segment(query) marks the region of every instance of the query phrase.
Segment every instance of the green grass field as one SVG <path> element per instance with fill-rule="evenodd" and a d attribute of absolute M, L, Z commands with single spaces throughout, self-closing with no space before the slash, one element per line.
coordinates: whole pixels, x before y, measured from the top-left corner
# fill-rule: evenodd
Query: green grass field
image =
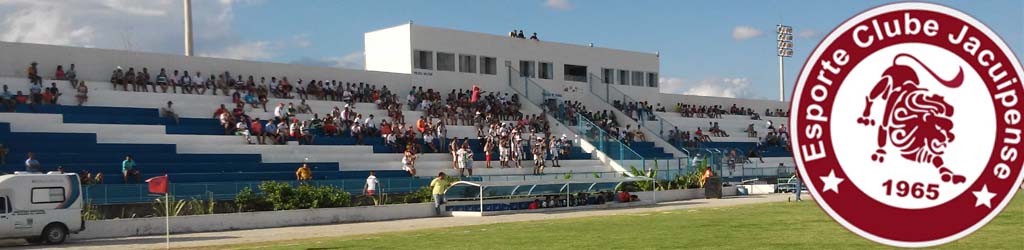
<path fill-rule="evenodd" d="M 891 248 L 868 241 L 846 230 L 832 220 L 811 201 L 799 203 L 780 202 L 719 208 L 700 209 L 541 221 L 508 223 L 330 238 L 209 247 L 208 249 L 594 249 L 887 249 Z M 995 219 L 982 229 L 959 241 L 940 246 L 939 249 L 1024 249 L 1024 195 L 1018 194 L 1015 200 Z"/>

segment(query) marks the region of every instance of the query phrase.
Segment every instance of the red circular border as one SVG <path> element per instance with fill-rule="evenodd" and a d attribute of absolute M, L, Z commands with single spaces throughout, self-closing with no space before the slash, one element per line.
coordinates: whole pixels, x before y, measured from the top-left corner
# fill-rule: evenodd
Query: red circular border
<path fill-rule="evenodd" d="M 960 233 L 981 221 L 1003 203 L 1009 201 L 1007 194 L 1019 184 L 1015 182 L 1020 178 L 1024 156 L 1020 154 L 1015 161 L 1005 163 L 1012 169 L 1012 175 L 1001 181 L 992 174 L 993 167 L 1000 162 L 998 152 L 1005 145 L 1002 134 L 1009 125 L 999 122 L 1007 109 L 992 99 L 997 116 L 995 145 L 981 176 L 964 192 L 949 202 L 928 209 L 906 209 L 891 207 L 875 200 L 856 187 L 846 175 L 835 156 L 835 152 L 831 145 L 831 129 L 827 123 L 811 122 L 803 116 L 808 105 L 814 103 L 821 104 L 825 114 L 830 114 L 835 94 L 831 94 L 824 102 L 814 102 L 809 94 L 805 94 L 799 100 L 800 106 L 791 107 L 796 122 L 792 124 L 794 152 L 798 154 L 800 145 L 807 144 L 803 133 L 809 124 L 818 123 L 822 125 L 823 133 L 820 140 L 825 146 L 823 150 L 827 157 L 809 162 L 803 162 L 805 170 L 801 172 L 814 188 L 827 206 L 851 225 L 873 235 L 886 239 L 904 242 L 926 242 L 945 238 Z M 961 47 L 950 44 L 947 37 L 950 32 L 958 35 L 961 27 L 968 26 L 967 37 L 977 37 L 982 43 L 981 49 L 988 48 L 996 55 L 991 64 L 1001 63 L 1008 74 L 1004 79 L 1020 78 L 1014 63 L 1005 55 L 1012 52 L 1003 50 L 978 28 L 969 23 L 947 14 L 928 10 L 897 10 L 869 17 L 845 30 L 815 58 L 808 58 L 807 63 L 812 65 L 809 76 L 815 76 L 822 68 L 819 62 L 823 58 L 829 58 L 838 49 L 845 49 L 850 56 L 850 61 L 839 75 L 831 77 L 833 84 L 825 86 L 829 93 L 836 93 L 848 74 L 860 61 L 876 51 L 889 46 L 905 43 L 924 43 L 944 48 L 964 59 L 981 76 L 990 96 L 997 92 L 996 85 L 987 76 L 988 68 L 980 66 L 976 57 L 969 54 Z M 852 40 L 853 28 L 863 24 L 873 28 L 871 21 L 877 19 L 881 28 L 883 21 L 900 20 L 902 26 L 905 12 L 923 22 L 930 19 L 939 22 L 939 33 L 934 37 L 927 37 L 922 32 L 913 36 L 904 35 L 879 41 L 876 37 L 873 45 L 866 49 L 858 47 Z M 839 184 L 840 193 L 819 191 L 823 184 L 818 177 L 827 176 L 833 169 L 838 178 L 847 179 Z M 990 192 L 996 193 L 991 207 L 976 207 L 973 192 L 979 190 L 986 184 Z M 1018 97 L 1024 97 L 1024 88 L 1018 83 L 1007 88 L 1016 91 Z M 1013 108 L 1024 113 L 1024 100 L 1019 100 Z M 803 89 L 796 89 L 802 93 L 808 93 L 813 84 L 803 84 Z M 1012 147 L 1024 154 L 1024 144 L 1018 144 Z M 1024 121 L 1011 127 L 1024 130 Z M 816 82 L 815 77 L 807 77 L 807 82 Z M 955 124 L 961 128 L 968 124 Z M 873 83 L 850 83 L 852 84 L 875 84 Z"/>

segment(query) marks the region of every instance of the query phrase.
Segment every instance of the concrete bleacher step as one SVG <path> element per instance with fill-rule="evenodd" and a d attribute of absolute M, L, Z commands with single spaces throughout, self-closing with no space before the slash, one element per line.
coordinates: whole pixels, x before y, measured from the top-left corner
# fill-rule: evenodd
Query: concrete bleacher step
<path fill-rule="evenodd" d="M 235 154 L 252 155 L 263 159 L 261 164 L 283 163 L 289 165 L 276 170 L 294 173 L 294 169 L 301 161 L 321 162 L 336 171 L 339 167 L 338 162 L 354 163 L 360 160 L 371 159 L 360 164 L 363 169 L 389 171 L 384 162 L 400 162 L 401 154 L 383 153 L 374 153 L 380 146 L 346 145 L 246 145 L 240 136 L 223 136 L 216 119 L 210 117 L 217 106 L 230 101 L 230 97 L 112 91 L 107 84 L 91 83 L 90 102 L 83 108 L 53 106 L 44 108 L 45 114 L 14 114 L 8 118 L 16 132 L 25 127 L 26 132 L 36 131 L 50 133 L 61 133 L 53 136 L 81 136 L 62 133 L 71 131 L 91 134 L 85 135 L 69 145 L 85 145 L 105 151 L 112 151 L 110 147 L 97 145 L 107 143 L 124 143 L 122 150 L 136 145 L 163 144 L 161 150 L 169 153 L 138 153 L 143 157 L 151 157 L 156 160 L 165 160 L 179 154 Z M 600 161 L 590 160 L 590 156 L 577 147 L 572 154 L 572 158 L 588 160 L 563 160 L 566 171 L 609 171 Z M 449 166 L 450 155 L 446 153 L 425 153 L 418 163 L 426 169 L 436 165 L 438 171 Z M 167 100 L 174 100 L 176 110 L 182 117 L 180 125 L 170 124 L 168 119 L 158 117 L 157 109 L 164 106 Z M 450 125 L 449 136 L 476 138 L 475 127 Z M 221 171 L 231 171 L 236 168 L 245 168 L 244 164 L 234 166 L 234 162 L 195 159 L 198 163 L 194 166 L 206 166 L 223 164 Z M 354 105 L 357 111 L 386 115 L 386 111 L 377 109 L 372 103 L 358 103 Z M 326 111 L 336 106 L 344 106 L 341 102 L 308 101 L 314 109 Z M 520 173 L 515 170 L 478 170 L 498 174 L 528 174 L 533 171 Z M 413 122 L 422 112 L 405 110 L 408 122 Z M 173 169 L 177 171 L 217 171 L 185 166 Z M 524 104 L 524 114 L 539 113 L 539 108 Z M 114 158 L 115 154 L 94 157 L 88 161 L 106 161 L 106 157 Z M 483 169 L 483 154 L 478 152 L 477 169 Z M 88 167 L 108 167 L 105 162 L 98 162 L 93 165 L 81 165 Z M 71 158 L 60 158 L 55 156 L 51 161 L 58 163 Z M 112 159 L 111 169 L 116 168 L 120 159 Z M 61 104 L 70 104 L 70 98 L 63 98 Z M 347 143 L 345 139 L 334 142 L 322 141 L 329 143 Z M 293 101 L 274 99 L 271 103 Z M 523 166 L 530 166 L 531 162 L 525 160 Z M 479 148 L 478 142 L 474 141 L 474 148 Z M 556 127 L 556 135 L 563 128 Z M 244 171 L 255 171 L 259 169 L 244 169 Z M 150 124 L 146 125 L 127 125 L 123 124 Z M 47 126 L 32 126 L 45 123 Z"/>
<path fill-rule="evenodd" d="M 762 116 L 760 120 L 752 120 L 748 117 L 744 116 L 728 115 L 723 115 L 723 118 L 719 119 L 687 117 L 681 117 L 678 113 L 656 112 L 670 123 L 678 128 L 682 131 L 690 131 L 691 133 L 699 127 L 707 133 L 709 126 L 708 122 L 719 122 L 719 127 L 731 135 L 725 139 L 729 141 L 739 141 L 756 140 L 756 138 L 749 138 L 744 130 L 752 123 L 759 136 L 763 136 L 769 132 L 765 126 L 768 119 L 777 127 L 781 124 L 788 124 L 788 118 L 782 117 L 766 117 Z M 672 128 L 665 128 L 667 131 Z"/>

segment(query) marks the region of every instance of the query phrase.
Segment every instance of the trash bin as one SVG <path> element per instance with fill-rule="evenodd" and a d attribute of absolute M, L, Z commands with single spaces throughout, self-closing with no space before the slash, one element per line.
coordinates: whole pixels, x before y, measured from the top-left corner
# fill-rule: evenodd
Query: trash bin
<path fill-rule="evenodd" d="M 707 179 L 704 187 L 705 191 L 705 195 L 707 199 L 718 199 L 722 198 L 722 181 L 721 177 L 711 177 Z"/>

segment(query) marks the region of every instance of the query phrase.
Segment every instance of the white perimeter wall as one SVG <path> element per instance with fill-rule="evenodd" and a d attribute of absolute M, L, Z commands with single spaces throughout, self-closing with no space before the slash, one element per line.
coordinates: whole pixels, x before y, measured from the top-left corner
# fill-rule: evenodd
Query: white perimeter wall
<path fill-rule="evenodd" d="M 281 227 L 325 224 L 348 223 L 430 217 L 434 215 L 433 203 L 414 204 L 390 205 L 376 207 L 372 206 L 274 211 L 171 217 L 171 230 L 172 234 Z M 165 233 L 165 219 L 161 217 L 153 218 L 122 219 L 112 220 L 87 221 L 85 230 L 78 234 L 72 235 L 72 239 L 86 239 L 152 235 L 161 235 Z"/>
<path fill-rule="evenodd" d="M 434 212 L 432 203 L 382 205 L 377 207 L 371 206 L 256 212 L 172 217 L 170 222 L 172 234 L 281 227 L 326 224 L 349 223 L 433 217 Z M 161 235 L 165 233 L 165 219 L 160 218 L 143 218 L 91 221 L 86 221 L 86 229 L 80 233 L 72 235 L 72 239 L 88 239 L 154 235 Z M 656 194 L 658 202 L 664 202 L 704 198 L 704 189 L 677 190 L 661 191 Z M 651 201 L 655 195 L 651 192 L 635 192 L 642 201 Z M 723 187 L 723 196 L 736 196 L 736 187 Z"/>
<path fill-rule="evenodd" d="M 169 76 L 174 70 L 187 70 L 194 76 L 196 71 L 202 72 L 204 77 L 228 71 L 237 77 L 238 73 L 246 77 L 253 75 L 258 84 L 259 77 L 278 77 L 287 76 L 293 84 L 300 78 L 306 81 L 313 80 L 338 80 L 346 82 L 361 82 L 378 85 L 385 84 L 391 89 L 400 93 L 409 90 L 410 75 L 394 73 L 309 66 L 293 64 L 287 64 L 186 56 L 113 50 L 34 44 L 0 42 L 0 75 L 9 76 L 25 77 L 28 65 L 33 61 L 38 62 L 40 75 L 45 79 L 51 79 L 58 63 L 64 65 L 65 69 L 72 63 L 76 64 L 78 79 L 90 81 L 109 81 L 110 74 L 116 66 L 122 66 L 126 71 L 128 67 L 134 67 L 138 72 L 144 67 L 149 68 L 151 75 L 154 79 L 160 68 L 166 68 Z"/>

